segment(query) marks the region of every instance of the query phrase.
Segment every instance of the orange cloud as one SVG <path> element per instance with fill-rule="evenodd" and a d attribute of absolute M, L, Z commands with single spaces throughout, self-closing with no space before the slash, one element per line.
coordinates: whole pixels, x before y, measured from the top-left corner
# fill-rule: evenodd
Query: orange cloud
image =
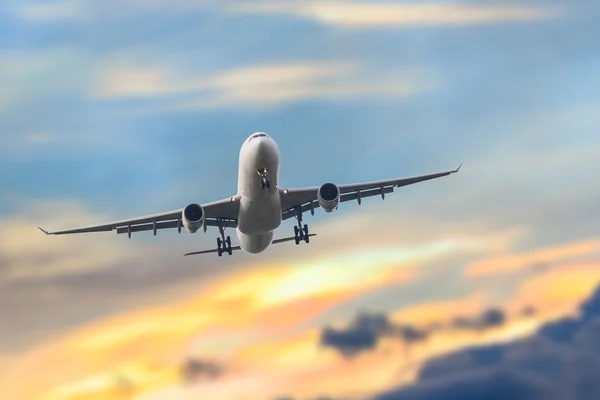
<path fill-rule="evenodd" d="M 490 275 L 515 272 L 533 267 L 537 264 L 544 263 L 558 263 L 567 262 L 582 257 L 596 256 L 600 254 L 600 240 L 594 239 L 565 244 L 521 253 L 513 255 L 508 255 L 486 259 L 474 262 L 469 265 L 466 270 L 467 277 L 473 278 Z"/>
<path fill-rule="evenodd" d="M 186 301 L 127 314 L 96 323 L 61 337 L 19 358 L 9 373 L 0 380 L 0 391 L 12 398 L 32 398 L 44 394 L 50 399 L 70 399 L 81 395 L 91 399 L 92 393 L 99 393 L 107 399 L 108 393 L 121 390 L 115 376 L 125 376 L 131 383 L 134 391 L 143 391 L 176 383 L 182 358 L 191 351 L 212 346 L 214 355 L 223 355 L 223 338 L 232 338 L 241 331 L 258 343 L 283 330 L 299 326 L 351 297 L 385 284 L 407 282 L 416 277 L 414 269 L 399 269 L 393 258 L 382 258 L 380 262 L 361 267 L 350 263 L 337 263 L 334 258 L 325 263 L 304 263 L 295 267 L 266 266 L 243 270 L 217 280 L 202 294 Z M 228 339 L 227 351 L 233 354 L 250 343 L 243 340 L 235 344 Z M 363 279 L 340 279 L 333 281 L 321 278 L 343 277 L 344 267 L 355 271 L 349 275 Z M 197 341 L 203 341 L 203 346 L 196 346 Z"/>
<path fill-rule="evenodd" d="M 574 263 L 566 264 L 558 268 L 553 269 L 542 275 L 537 276 L 521 284 L 518 290 L 518 298 L 521 303 L 539 304 L 547 310 L 555 309 L 558 307 L 572 307 L 577 305 L 591 294 L 600 282 L 600 262 L 593 263 Z"/>
<path fill-rule="evenodd" d="M 452 300 L 431 302 L 416 305 L 394 312 L 391 316 L 392 320 L 420 326 L 427 325 L 434 323 L 447 322 L 458 316 L 473 315 L 484 309 L 488 300 L 484 293 L 478 293 L 465 298 Z"/>
<path fill-rule="evenodd" d="M 0 392 L 11 398 L 42 398 L 53 400 L 99 397 L 108 400 L 121 397 L 123 392 L 142 394 L 153 393 L 162 398 L 176 399 L 183 389 L 179 386 L 179 372 L 183 358 L 190 355 L 217 358 L 231 367 L 221 380 L 202 384 L 202 395 L 215 400 L 248 397 L 255 400 L 267 381 L 276 390 L 298 386 L 304 378 L 315 376 L 312 388 L 330 392 L 350 373 L 367 381 L 353 382 L 347 389 L 373 388 L 381 384 L 382 375 L 373 373 L 373 366 L 382 361 L 380 371 L 391 374 L 398 364 L 398 358 L 387 354 L 405 346 L 390 342 L 374 355 L 364 356 L 366 361 L 348 364 L 334 353 L 319 349 L 319 330 L 310 328 L 311 320 L 353 297 L 386 285 L 403 285 L 418 279 L 421 273 L 419 265 L 457 254 L 503 251 L 514 235 L 496 234 L 478 238 L 461 237 L 402 247 L 380 242 L 339 255 L 321 256 L 284 267 L 275 264 L 255 266 L 216 279 L 200 294 L 189 299 L 160 307 L 154 307 L 104 320 L 58 337 L 15 360 L 13 367 L 0 380 Z M 396 318 L 425 323 L 457 313 L 461 315 L 480 306 L 485 297 L 477 296 L 452 303 L 423 305 L 397 313 Z"/>
<path fill-rule="evenodd" d="M 321 394 L 337 397 L 366 396 L 402 383 L 408 384 L 415 378 L 421 365 L 433 357 L 442 355 L 468 346 L 516 339 L 532 333 L 540 324 L 557 315 L 550 316 L 510 319 L 506 325 L 483 332 L 443 330 L 435 333 L 422 343 L 408 345 L 396 339 L 382 339 L 373 351 L 362 353 L 351 359 L 344 358 L 333 351 L 327 351 L 318 347 L 320 331 L 314 330 L 273 343 L 266 343 L 245 350 L 238 355 L 237 360 L 262 378 L 263 382 L 270 382 L 267 388 L 257 391 L 265 399 L 279 395 L 292 393 L 301 398 L 308 398 Z M 229 396 L 221 399 L 237 399 L 238 392 L 231 392 Z M 438 320 L 447 317 L 440 307 L 441 314 L 436 315 Z M 225 380 L 219 383 L 225 386 L 230 383 Z M 460 310 L 455 310 L 456 315 L 461 314 Z M 182 396 L 172 400 L 187 398 Z"/>

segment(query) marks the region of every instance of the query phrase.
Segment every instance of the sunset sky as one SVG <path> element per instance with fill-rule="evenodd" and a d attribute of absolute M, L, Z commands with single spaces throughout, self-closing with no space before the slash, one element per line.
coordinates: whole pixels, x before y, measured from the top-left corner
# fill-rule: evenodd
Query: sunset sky
<path fill-rule="evenodd" d="M 0 392 L 5 399 L 266 400 L 289 399 L 393 399 L 381 393 L 419 381 L 419 371 L 434 358 L 474 345 L 511 341 L 532 335 L 541 324 L 573 314 L 600 282 L 600 188 L 600 97 L 599 6 L 591 1 L 401 1 L 80 0 L 6 1 L 0 4 Z M 385 198 L 345 203 L 330 215 L 318 210 L 304 219 L 317 235 L 308 245 L 280 244 L 259 255 L 182 257 L 187 252 L 212 247 L 219 232 L 135 234 L 129 239 L 110 233 L 47 237 L 35 228 L 61 229 L 176 209 L 193 202 L 204 203 L 236 194 L 239 147 L 255 131 L 266 131 L 277 141 L 282 155 L 281 186 L 315 186 L 329 181 L 341 184 L 423 174 L 463 166 L 458 174 L 400 189 Z M 290 219 L 276 231 L 275 237 L 290 236 L 294 221 Z"/>

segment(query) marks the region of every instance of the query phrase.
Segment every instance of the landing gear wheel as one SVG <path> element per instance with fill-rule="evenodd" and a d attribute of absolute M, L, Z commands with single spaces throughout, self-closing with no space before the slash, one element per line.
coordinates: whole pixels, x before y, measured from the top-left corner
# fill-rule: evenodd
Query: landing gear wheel
<path fill-rule="evenodd" d="M 232 253 L 232 249 L 230 236 L 227 236 L 226 240 L 224 244 L 225 249 L 230 256 Z"/>
<path fill-rule="evenodd" d="M 264 180 L 264 178 L 261 184 L 262 188 L 262 189 L 266 189 L 264 188 L 270 189 L 270 181 L 268 180 Z"/>
<path fill-rule="evenodd" d="M 296 218 L 298 222 L 298 226 L 294 226 L 294 234 L 295 234 L 294 238 L 297 245 L 302 241 L 308 243 L 310 242 L 309 237 L 309 229 L 307 224 L 302 225 L 302 212 L 300 207 L 296 207 Z"/>
<path fill-rule="evenodd" d="M 231 240 L 230 236 L 225 237 L 225 228 L 227 228 L 227 225 L 223 225 L 223 219 L 218 219 L 217 222 L 220 234 L 220 237 L 217 238 L 217 252 L 220 257 L 223 253 L 227 253 L 231 256 L 232 252 Z M 231 221 L 230 220 L 226 220 L 227 224 Z"/>

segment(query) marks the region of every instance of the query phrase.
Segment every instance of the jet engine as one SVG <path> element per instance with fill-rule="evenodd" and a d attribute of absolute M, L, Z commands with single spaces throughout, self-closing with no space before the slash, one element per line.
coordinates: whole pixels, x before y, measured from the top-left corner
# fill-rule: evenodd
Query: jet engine
<path fill-rule="evenodd" d="M 340 199 L 340 191 L 337 185 L 330 183 L 326 183 L 319 187 L 318 192 L 318 198 L 319 206 L 326 212 L 331 212 L 339 205 Z"/>
<path fill-rule="evenodd" d="M 182 216 L 182 222 L 187 231 L 191 233 L 195 233 L 197 231 L 203 226 L 204 220 L 204 213 L 203 209 L 200 205 L 196 204 L 189 204 L 183 209 Z"/>

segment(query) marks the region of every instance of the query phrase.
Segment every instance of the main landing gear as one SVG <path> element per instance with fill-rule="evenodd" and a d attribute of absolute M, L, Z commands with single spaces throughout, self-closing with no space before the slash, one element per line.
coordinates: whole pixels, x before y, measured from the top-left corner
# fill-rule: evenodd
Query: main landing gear
<path fill-rule="evenodd" d="M 310 241 L 308 225 L 306 224 L 302 225 L 302 212 L 299 206 L 296 209 L 296 218 L 298 222 L 298 226 L 294 226 L 295 240 L 297 246 L 302 240 L 307 243 Z"/>
<path fill-rule="evenodd" d="M 218 222 L 218 227 L 221 237 L 217 237 L 217 252 L 219 257 L 221 257 L 223 253 L 228 253 L 230 256 L 232 253 L 231 241 L 230 236 L 225 237 L 225 230 L 227 226 L 223 226 L 223 220 L 218 218 L 217 224 Z"/>
<path fill-rule="evenodd" d="M 262 179 L 261 185 L 263 190 L 264 189 L 270 189 L 270 181 L 267 179 L 269 171 L 268 168 L 264 167 L 260 167 L 257 171 L 257 172 Z"/>

